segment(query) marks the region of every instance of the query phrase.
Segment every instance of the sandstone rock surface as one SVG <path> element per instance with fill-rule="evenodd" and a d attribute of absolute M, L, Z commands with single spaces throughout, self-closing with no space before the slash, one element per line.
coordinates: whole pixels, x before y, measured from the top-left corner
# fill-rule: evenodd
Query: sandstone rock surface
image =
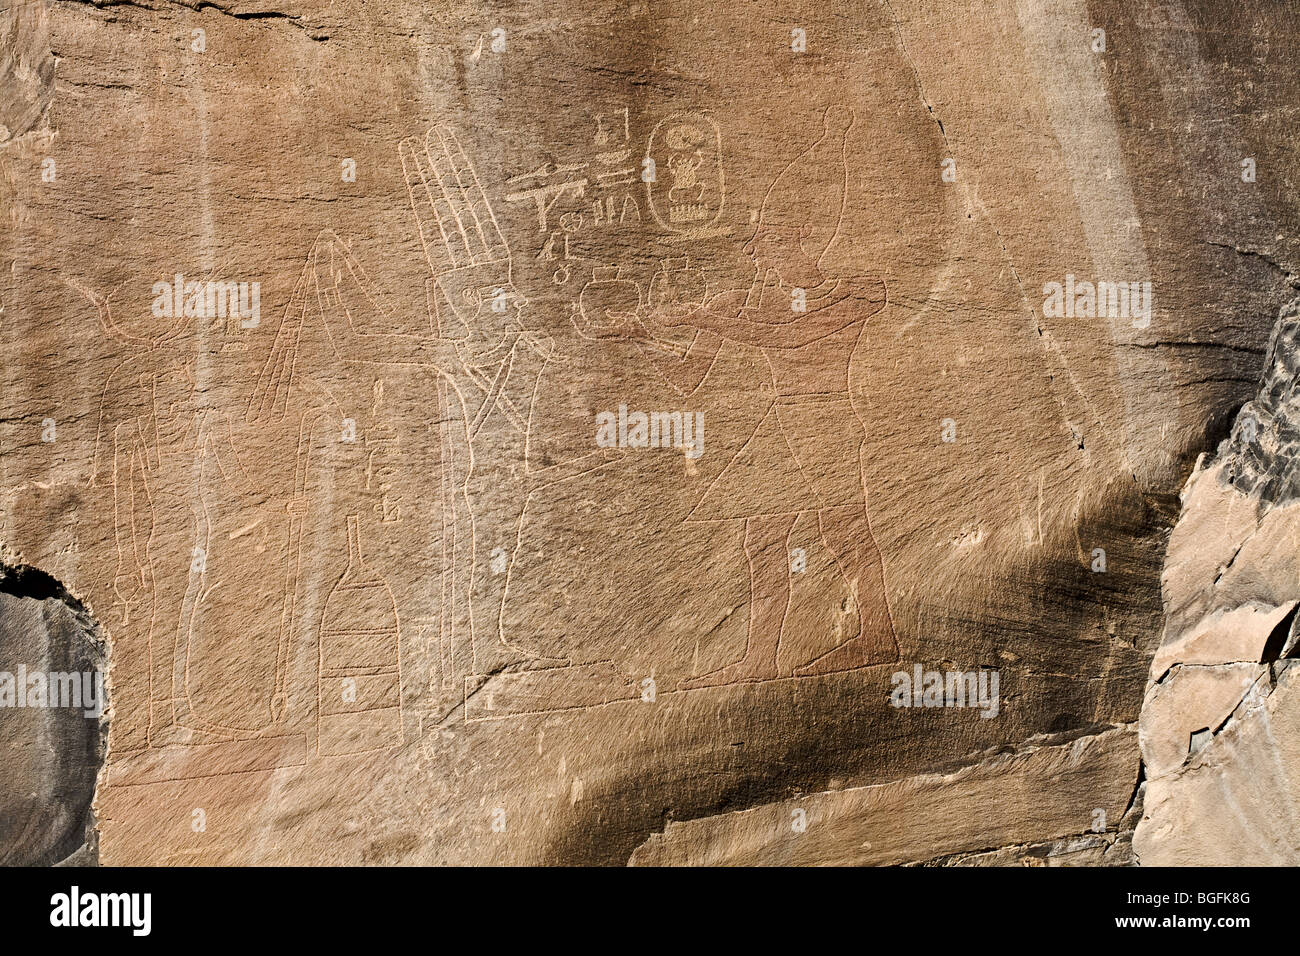
<path fill-rule="evenodd" d="M 1297 750 L 1293 725 L 1297 717 L 1296 609 L 1300 599 L 1300 572 L 1296 552 L 1300 513 L 1295 474 L 1300 397 L 1295 373 L 1300 367 L 1300 309 L 1292 301 L 1279 313 L 1257 395 L 1239 411 L 1232 432 L 1212 456 L 1203 457 L 1183 493 L 1183 513 L 1171 536 L 1164 581 L 1168 617 L 1161 647 L 1154 656 L 1139 726 L 1147 782 L 1144 812 L 1134 835 L 1134 847 L 1144 863 L 1159 865 L 1294 865 L 1300 857 L 1300 829 L 1296 817 Z"/>
<path fill-rule="evenodd" d="M 105 864 L 851 862 L 935 864 L 1127 862 L 1143 746 L 1163 768 L 1183 759 L 1181 736 L 1235 721 L 1228 690 L 1192 718 L 1138 717 L 1163 626 L 1162 689 L 1268 675 L 1259 647 L 1300 598 L 1259 565 L 1189 546 L 1165 626 L 1160 570 L 1186 476 L 1252 393 L 1277 307 L 1291 295 L 1300 228 L 1286 172 L 1295 153 L 1296 12 L 1271 2 L 1070 0 L 690 3 L 685 0 L 490 3 L 20 0 L 0 13 L 0 560 L 49 574 L 97 624 L 108 649 L 109 735 L 94 800 L 96 855 Z M 1250 508 L 1216 490 L 1223 542 L 1255 522 Z M 1233 589 L 1230 604 L 1204 591 L 1220 562 Z M 1291 473 L 1262 466 L 1259 487 L 1289 489 Z M 38 654 L 5 624 L 7 656 Z M 1284 524 L 1246 540 L 1267 555 Z"/>
<path fill-rule="evenodd" d="M 104 652 L 93 624 L 47 576 L 29 571 L 0 574 L 0 698 L 5 701 L 0 731 L 0 843 L 0 865 L 50 865 L 65 861 L 84 863 L 94 860 L 97 836 L 91 804 L 105 753 L 106 724 L 102 681 Z M 47 706 L 52 695 L 74 695 L 66 707 Z"/>

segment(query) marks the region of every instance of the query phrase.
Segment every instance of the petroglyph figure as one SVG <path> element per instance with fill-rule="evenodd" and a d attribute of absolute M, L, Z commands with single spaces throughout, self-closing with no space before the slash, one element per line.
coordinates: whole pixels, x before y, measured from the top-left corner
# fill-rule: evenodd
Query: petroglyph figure
<path fill-rule="evenodd" d="M 405 141 L 399 146 L 412 208 L 431 275 L 426 289 L 431 332 L 416 334 L 374 331 L 398 327 L 373 296 L 371 282 L 341 238 L 323 232 L 310 253 L 295 295 L 302 307 L 289 309 L 258 387 L 260 415 L 269 413 L 299 374 L 298 343 L 307 324 L 323 327 L 338 360 L 346 366 L 403 367 L 427 370 L 436 399 L 441 491 L 443 690 L 461 689 L 465 678 L 509 666 L 561 665 L 568 662 L 544 657 L 501 634 L 501 607 L 508 575 L 493 574 L 488 560 L 500 548 L 512 554 L 528 494 L 538 487 L 604 464 L 610 457 L 600 453 L 535 469 L 527 456 L 531 411 L 539 376 L 555 353 L 550 339 L 528 324 L 527 301 L 513 283 L 511 254 L 475 170 L 451 128 L 435 127 L 424 138 Z M 382 516 L 396 521 L 401 512 L 384 508 Z M 493 455 L 480 457 L 476 451 L 483 444 Z"/>
<path fill-rule="evenodd" d="M 854 595 L 859 621 L 858 632 L 819 658 L 794 670 L 795 676 L 822 674 L 896 660 L 898 652 L 886 596 L 882 560 L 871 531 L 861 465 L 867 433 L 849 397 L 851 359 L 869 318 L 885 306 L 885 284 L 874 277 L 826 275 L 822 259 L 838 233 L 847 198 L 846 138 L 854 119 L 850 109 L 832 106 L 824 113 L 822 136 L 779 174 L 766 195 L 753 236 L 745 248 L 756 269 L 750 287 L 714 295 L 703 308 L 688 305 L 659 311 L 650 320 L 669 327 L 693 327 L 698 334 L 683 355 L 655 344 L 648 328 L 636 341 L 675 387 L 688 394 L 698 389 L 725 340 L 759 348 L 769 366 L 776 397 L 735 459 L 721 471 L 686 520 L 694 522 L 738 520 L 744 522 L 744 547 L 750 566 L 751 599 L 747 648 L 742 660 L 684 682 L 687 688 L 778 678 L 778 652 L 790 602 L 789 537 L 800 514 L 815 514 L 820 534 Z M 801 186 L 812 181 L 825 184 L 817 193 Z"/>
<path fill-rule="evenodd" d="M 197 330 L 198 349 L 179 344 L 182 321 L 152 340 L 130 335 L 113 321 L 107 299 L 86 292 L 98 308 L 104 332 L 141 349 L 111 375 L 103 391 L 91 484 L 111 491 L 117 564 L 112 587 L 115 596 L 114 731 L 122 752 L 180 744 L 204 744 L 276 733 L 283 715 L 284 637 L 274 617 L 234 623 L 228 602 L 237 600 L 258 606 L 278 596 L 275 572 L 292 557 L 285 549 L 289 507 L 280 504 L 241 462 L 238 433 L 226 409 L 232 405 L 220 387 L 199 388 L 196 369 L 203 358 L 221 352 L 224 322 Z M 231 669 L 259 665 L 265 680 L 232 681 Z"/>

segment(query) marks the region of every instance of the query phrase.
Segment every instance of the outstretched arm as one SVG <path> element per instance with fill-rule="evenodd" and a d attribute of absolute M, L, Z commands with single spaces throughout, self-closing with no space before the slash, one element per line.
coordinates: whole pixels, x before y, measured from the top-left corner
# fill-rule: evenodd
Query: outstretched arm
<path fill-rule="evenodd" d="M 391 328 L 395 323 L 372 294 L 372 284 L 356 259 L 336 236 L 327 245 L 318 247 L 312 271 L 318 306 L 328 334 L 340 356 L 356 361 L 426 365 L 446 374 L 453 374 L 461 368 L 461 362 L 454 342 L 446 338 L 384 332 L 360 332 L 357 328 L 358 320 L 371 328 Z"/>
<path fill-rule="evenodd" d="M 648 359 L 667 383 L 680 394 L 689 395 L 698 389 L 714 364 L 723 339 L 710 332 L 697 329 L 694 338 L 685 349 L 657 338 L 648 328 L 640 317 L 629 313 L 618 316 L 616 322 L 595 328 L 585 327 L 573 315 L 569 316 L 579 335 L 594 341 L 606 340 L 629 341 Z M 689 308 L 677 320 L 665 319 L 665 313 L 656 313 L 655 320 L 661 324 L 673 326 L 690 326 L 693 310 Z"/>
<path fill-rule="evenodd" d="M 650 360 L 661 375 L 675 390 L 684 395 L 690 395 L 698 389 L 713 366 L 723 341 L 720 337 L 706 330 L 700 330 L 682 355 L 660 344 L 647 334 L 634 340 L 639 350 Z"/>
<path fill-rule="evenodd" d="M 271 421 L 286 414 L 291 389 L 303 363 L 314 356 L 309 348 L 304 356 L 301 341 L 305 332 L 323 330 L 335 352 L 342 360 L 430 366 L 449 375 L 458 373 L 464 368 L 454 342 L 448 339 L 382 332 L 374 334 L 360 333 L 355 326 L 359 319 L 367 328 L 390 328 L 393 322 L 371 293 L 369 279 L 338 236 L 327 230 L 319 235 L 293 290 L 271 350 L 249 402 L 247 421 Z"/>
<path fill-rule="evenodd" d="M 850 281 L 848 294 L 829 304 L 805 313 L 791 312 L 788 320 L 784 313 L 775 317 L 782 321 L 763 321 L 763 313 L 756 309 L 722 309 L 706 307 L 674 320 L 670 319 L 669 324 L 690 325 L 738 343 L 765 348 L 797 348 L 835 333 L 880 311 L 886 303 L 885 285 L 879 280 L 855 279 Z"/>

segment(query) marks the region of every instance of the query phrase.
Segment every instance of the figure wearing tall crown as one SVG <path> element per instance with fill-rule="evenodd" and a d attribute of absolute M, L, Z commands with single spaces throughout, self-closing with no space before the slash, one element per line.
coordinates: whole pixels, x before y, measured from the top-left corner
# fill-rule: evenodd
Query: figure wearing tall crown
<path fill-rule="evenodd" d="M 698 388 L 724 340 L 760 348 L 770 368 L 776 396 L 753 435 L 712 483 L 687 520 L 692 522 L 738 520 L 744 522 L 744 547 L 750 567 L 751 595 L 747 650 L 742 660 L 684 682 L 688 688 L 781 678 L 777 654 L 790 604 L 789 538 L 799 515 L 815 513 L 819 532 L 853 594 L 859 618 L 858 630 L 822 656 L 791 671 L 796 676 L 830 673 L 898 660 L 898 649 L 886 597 L 882 561 L 870 527 L 861 460 L 867 433 L 849 398 L 850 364 L 868 320 L 886 305 L 885 285 L 878 277 L 827 275 L 822 261 L 840 229 L 847 198 L 846 138 L 855 118 L 848 107 L 832 106 L 825 111 L 821 136 L 778 175 L 763 201 L 754 235 L 744 248 L 756 267 L 750 287 L 718 294 L 702 307 L 655 318 L 665 325 L 694 327 L 699 332 L 685 356 L 666 355 L 643 345 L 661 370 L 683 392 Z"/>

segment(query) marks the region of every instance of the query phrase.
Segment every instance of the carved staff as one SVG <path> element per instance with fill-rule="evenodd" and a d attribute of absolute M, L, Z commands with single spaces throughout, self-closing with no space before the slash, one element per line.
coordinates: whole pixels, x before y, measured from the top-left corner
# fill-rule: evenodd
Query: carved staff
<path fill-rule="evenodd" d="M 308 510 L 306 487 L 311 432 L 317 417 L 304 413 L 301 423 L 295 465 L 294 497 L 288 502 L 286 509 L 290 517 L 286 569 L 285 596 L 277 642 L 277 658 L 272 712 L 273 722 L 280 723 L 287 709 L 286 681 L 293 641 L 296 594 L 301 565 L 301 538 L 303 522 Z"/>

